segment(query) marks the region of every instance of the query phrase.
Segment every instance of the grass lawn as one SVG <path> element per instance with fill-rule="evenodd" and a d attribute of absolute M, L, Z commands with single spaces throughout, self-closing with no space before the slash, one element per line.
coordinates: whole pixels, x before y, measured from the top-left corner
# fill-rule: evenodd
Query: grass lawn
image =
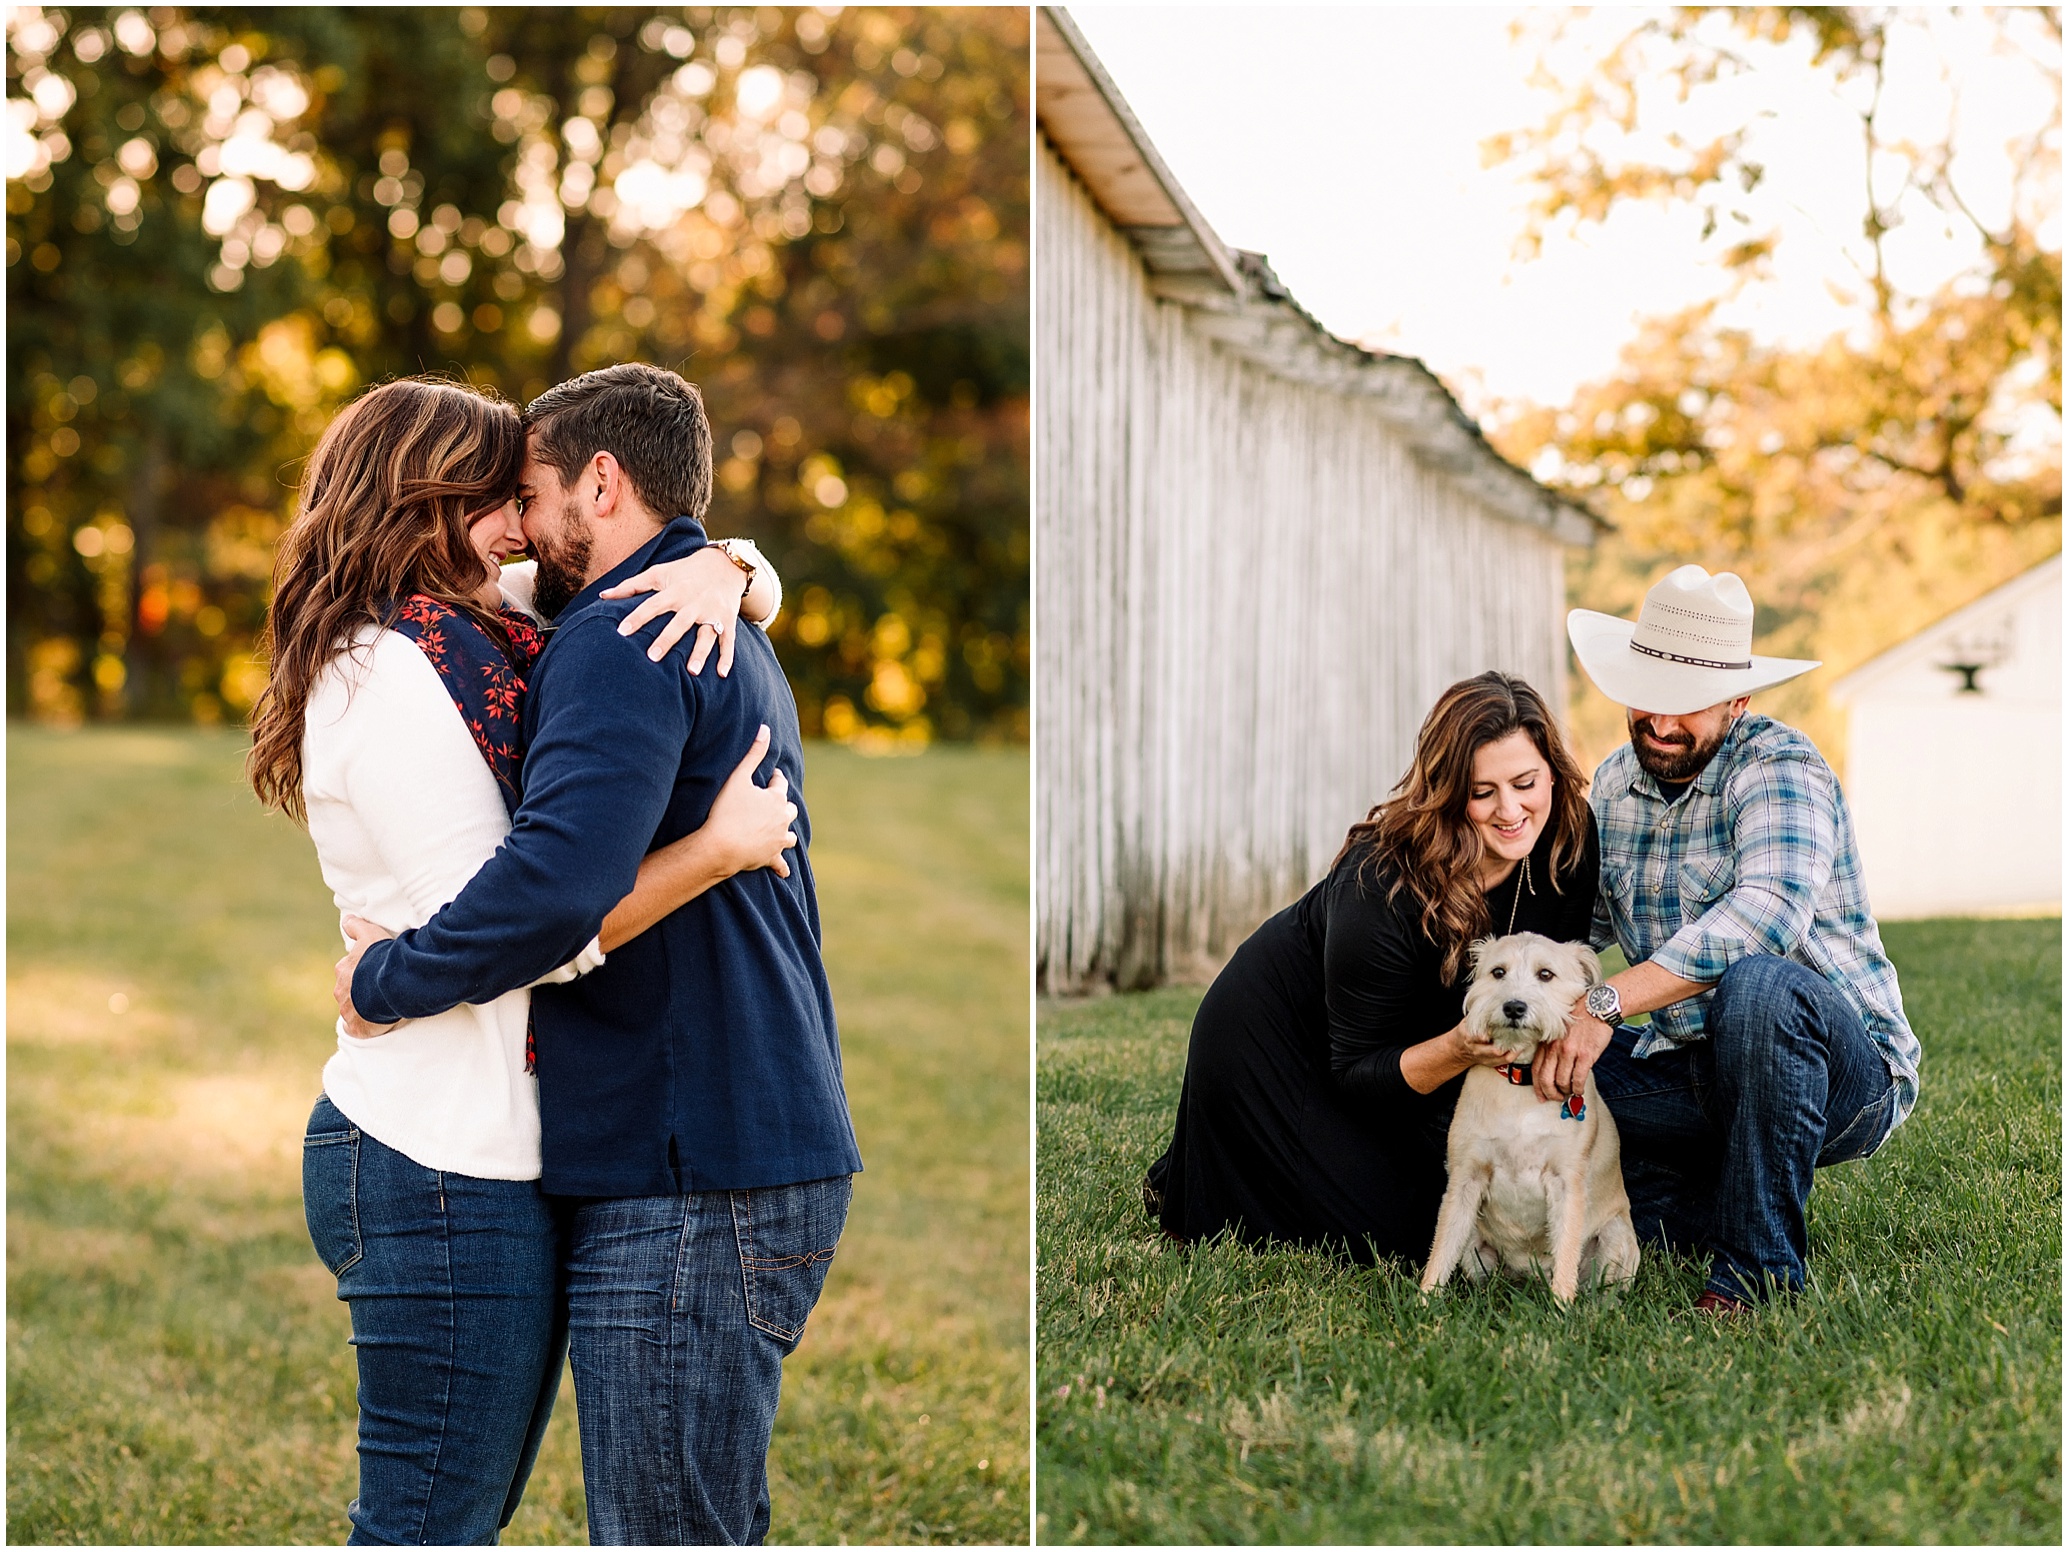
<path fill-rule="evenodd" d="M 335 917 L 306 838 L 242 789 L 240 736 L 147 730 L 55 734 L 14 727 L 9 738 L 8 1537 L 13 1543 L 342 1542 L 356 1479 L 354 1381 L 347 1314 L 308 1243 L 300 1203 L 300 1137 L 329 1050 Z M 1027 1510 L 1026 756 L 950 749 L 907 760 L 869 761 L 820 747 L 808 775 L 829 960 L 865 1172 L 827 1289 L 787 1375 L 771 1461 L 774 1541 L 1025 1541 Z M 572 1389 L 568 1383 L 510 1542 L 566 1543 L 586 1540 Z"/>
<path fill-rule="evenodd" d="M 2058 1544 L 2061 1536 L 2060 921 L 1893 924 L 1884 930 L 1925 1055 L 1920 1107 L 1874 1159 L 1821 1172 L 1809 1207 L 1814 1290 L 1738 1324 L 1692 1317 L 1703 1269 L 1650 1255 L 1633 1290 L 1559 1313 L 1543 1286 L 1495 1285 L 1422 1302 L 1406 1271 L 1358 1269 L 1313 1253 L 1168 1248 L 1144 1219 L 1136 1183 L 1168 1139 L 1197 988 L 1042 1006 L 1038 1048 L 1038 1536 L 1045 1542 L 1941 1542 Z"/>

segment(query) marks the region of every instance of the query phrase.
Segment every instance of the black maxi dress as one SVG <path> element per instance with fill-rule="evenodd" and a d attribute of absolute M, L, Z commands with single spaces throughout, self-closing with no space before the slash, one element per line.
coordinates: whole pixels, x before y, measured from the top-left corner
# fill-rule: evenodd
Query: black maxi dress
<path fill-rule="evenodd" d="M 1463 1074 L 1424 1096 L 1409 1088 L 1401 1073 L 1401 1052 L 1459 1024 L 1468 969 L 1452 984 L 1442 979 L 1440 951 L 1419 926 L 1419 909 L 1405 891 L 1389 902 L 1390 871 L 1385 859 L 1367 876 L 1362 847 L 1295 903 L 1263 924 L 1236 952 L 1210 987 L 1195 1016 L 1173 1140 L 1150 1170 L 1148 1198 L 1167 1233 L 1189 1242 L 1229 1231 L 1241 1240 L 1336 1248 L 1359 1260 L 1426 1257 L 1445 1184 L 1445 1143 Z M 1552 879 L 1550 826 L 1531 853 L 1529 889 L 1520 866 L 1487 897 L 1494 933 L 1533 931 L 1563 941 L 1587 940 L 1598 886 L 1599 840 L 1589 811 L 1584 851 L 1567 876 Z"/>

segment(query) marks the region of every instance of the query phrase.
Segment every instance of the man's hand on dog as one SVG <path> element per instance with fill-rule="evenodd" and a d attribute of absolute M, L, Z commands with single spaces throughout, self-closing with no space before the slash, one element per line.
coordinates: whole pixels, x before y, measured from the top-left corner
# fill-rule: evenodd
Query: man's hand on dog
<path fill-rule="evenodd" d="M 372 1025 L 361 1019 L 351 1001 L 353 979 L 360 960 L 373 942 L 394 938 L 395 934 L 387 929 L 356 915 L 347 914 L 343 919 L 343 929 L 351 945 L 346 955 L 337 963 L 334 985 L 334 997 L 346 1032 L 355 1038 L 366 1039 L 382 1035 L 398 1026 L 394 1025 Z"/>
<path fill-rule="evenodd" d="M 1611 1042 L 1612 1028 L 1588 1013 L 1583 1003 L 1575 1007 L 1567 1021 L 1565 1034 L 1559 1039 L 1539 1045 L 1533 1064 L 1534 1091 L 1541 1101 L 1558 1101 L 1583 1091 L 1587 1075 Z"/>

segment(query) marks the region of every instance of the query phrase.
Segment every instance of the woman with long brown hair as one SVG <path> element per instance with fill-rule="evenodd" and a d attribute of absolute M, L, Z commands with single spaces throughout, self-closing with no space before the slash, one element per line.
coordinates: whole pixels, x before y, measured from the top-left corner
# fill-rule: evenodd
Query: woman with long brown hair
<path fill-rule="evenodd" d="M 269 626 L 270 681 L 254 715 L 249 774 L 261 799 L 306 823 L 339 909 L 395 932 L 424 924 L 501 845 L 518 802 L 523 755 L 522 696 L 544 634 L 529 610 L 531 566 L 501 564 L 524 545 L 518 495 L 526 429 L 515 407 L 460 384 L 411 378 L 374 388 L 337 415 L 307 464 L 295 519 L 279 545 Z M 489 1544 L 516 1509 L 556 1393 L 565 1338 L 557 1217 L 540 1189 L 540 1121 L 527 1044 L 529 991 L 519 990 L 357 1040 L 341 1028 L 305 1138 L 304 1196 L 312 1240 L 350 1307 L 359 1369 L 360 1492 L 350 1507 L 354 1543 Z M 697 831 L 646 858 L 635 890 L 549 980 L 568 980 L 690 898 L 739 871 L 783 864 L 794 809 L 780 777 L 764 789 L 751 776 L 766 746 L 765 728 Z M 729 629 L 743 599 L 755 618 L 772 612 L 774 577 L 713 547 L 627 585 L 657 592 L 643 609 L 675 612 L 669 639 L 698 624 Z"/>
<path fill-rule="evenodd" d="M 1216 978 L 1195 1016 L 1174 1138 L 1145 1181 L 1145 1202 L 1169 1235 L 1187 1242 L 1232 1232 L 1239 1240 L 1337 1248 L 1362 1261 L 1426 1256 L 1444 1186 L 1444 1140 L 1464 1072 L 1506 1059 L 1461 1023 L 1468 946 L 1477 938 L 1531 930 L 1566 942 L 1587 940 L 1597 890 L 1598 844 L 1583 778 L 1541 697 L 1523 681 L 1492 671 L 1451 686 L 1424 720 L 1411 767 L 1391 795 L 1351 829 L 1327 877 L 1252 934 Z"/>

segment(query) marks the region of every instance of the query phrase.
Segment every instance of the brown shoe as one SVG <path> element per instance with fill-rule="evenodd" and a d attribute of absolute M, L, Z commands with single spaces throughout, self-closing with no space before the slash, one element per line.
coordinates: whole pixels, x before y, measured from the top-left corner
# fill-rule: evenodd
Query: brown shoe
<path fill-rule="evenodd" d="M 1696 1312 L 1719 1317 L 1730 1317 L 1751 1314 L 1751 1306 L 1744 1301 L 1710 1290 L 1705 1290 L 1697 1299 L 1693 1307 Z"/>

